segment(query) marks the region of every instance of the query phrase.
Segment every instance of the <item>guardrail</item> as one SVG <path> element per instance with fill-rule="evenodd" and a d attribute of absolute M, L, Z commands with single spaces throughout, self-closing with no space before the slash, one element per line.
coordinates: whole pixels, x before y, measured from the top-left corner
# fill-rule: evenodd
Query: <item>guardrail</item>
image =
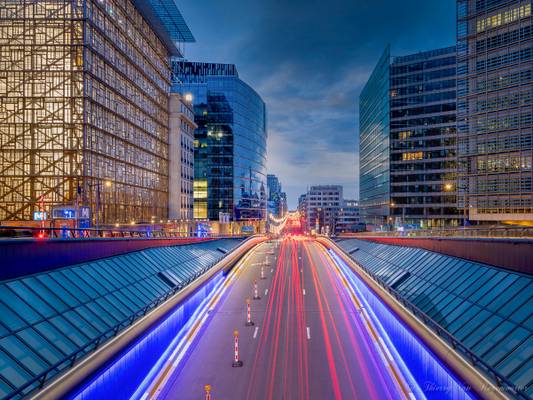
<path fill-rule="evenodd" d="M 211 270 L 222 263 L 229 258 L 231 263 L 243 250 L 248 251 L 250 245 L 255 237 L 251 237 L 248 241 L 243 243 L 225 255 L 222 259 L 203 269 L 193 277 L 186 282 L 171 289 L 148 304 L 140 309 L 132 315 L 118 323 L 82 347 L 73 352 L 32 379 L 32 380 L 21 386 L 14 392 L 9 395 L 13 397 L 27 395 L 26 390 L 31 389 L 30 391 L 42 389 L 49 379 L 51 374 L 54 372 L 65 370 L 64 365 L 68 365 L 67 370 L 73 367 L 76 362 L 82 357 L 89 353 L 94 353 L 98 349 L 103 342 L 108 343 L 112 338 L 116 338 L 128 328 L 136 323 L 143 317 L 186 289 Z M 210 276 L 205 278 L 210 279 Z"/>
<path fill-rule="evenodd" d="M 411 237 L 456 237 L 479 238 L 533 238 L 533 227 L 528 227 L 514 226 L 510 227 L 494 226 L 479 227 L 456 228 L 449 228 L 425 230 L 388 231 L 370 232 L 364 232 L 353 234 L 342 234 L 341 236 L 381 237 L 386 236 Z"/>
<path fill-rule="evenodd" d="M 0 226 L 0 239 L 30 239 L 32 238 L 45 240 L 46 239 L 69 239 L 114 238 L 157 238 L 162 239 L 199 237 L 206 238 L 216 238 L 238 236 L 243 236 L 242 233 L 236 235 L 204 233 L 196 236 L 192 235 L 190 231 L 181 231 L 170 228 L 162 229 L 153 229 L 146 227 L 141 227 L 134 229 L 128 229 L 112 227 L 106 228 L 75 228 L 65 227 L 59 228 L 20 226 Z"/>
<path fill-rule="evenodd" d="M 404 307 L 415 316 L 423 321 L 425 325 L 429 328 L 448 344 L 456 351 L 462 354 L 471 365 L 481 370 L 491 379 L 496 383 L 499 389 L 503 392 L 513 395 L 513 397 L 526 400 L 530 400 L 530 397 L 497 371 L 480 358 L 465 345 L 457 339 L 438 323 L 410 302 L 404 299 L 402 295 L 394 289 L 387 285 L 384 280 L 375 274 L 369 269 L 360 263 L 356 261 L 341 248 L 336 246 L 342 253 L 343 258 L 347 258 L 363 270 L 378 284 Z"/>

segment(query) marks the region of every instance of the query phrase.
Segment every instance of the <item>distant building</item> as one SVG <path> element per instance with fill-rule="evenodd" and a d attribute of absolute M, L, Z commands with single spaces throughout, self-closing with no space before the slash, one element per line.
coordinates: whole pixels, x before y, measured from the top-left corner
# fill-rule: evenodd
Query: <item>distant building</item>
<path fill-rule="evenodd" d="M 360 223 L 360 213 L 358 201 L 354 200 L 348 200 L 344 199 L 341 207 L 339 210 L 335 227 L 335 233 L 340 234 L 340 233 L 357 232 L 363 229 Z"/>
<path fill-rule="evenodd" d="M 315 230 L 316 232 L 329 233 L 335 232 L 337 219 L 343 200 L 343 187 L 339 185 L 317 185 L 310 188 L 307 193 L 305 199 L 306 211 L 305 209 L 306 223 L 306 227 L 307 231 Z"/>
<path fill-rule="evenodd" d="M 287 210 L 287 205 L 286 194 L 282 190 L 282 185 L 277 176 L 270 174 L 267 177 L 268 203 L 268 212 L 278 218 L 284 215 Z"/>
<path fill-rule="evenodd" d="M 180 92 L 185 96 L 191 96 L 194 105 L 196 129 L 194 144 L 195 155 L 194 170 L 194 219 L 219 220 L 222 215 L 227 215 L 231 221 L 265 221 L 267 209 L 266 154 L 266 143 L 267 135 L 266 126 L 265 105 L 261 98 L 253 89 L 240 79 L 235 65 L 179 61 L 173 62 L 173 81 Z"/>
<path fill-rule="evenodd" d="M 297 210 L 299 213 L 302 219 L 302 220 L 306 221 L 307 209 L 307 194 L 303 194 L 299 196 L 298 201 L 298 205 Z"/>
<path fill-rule="evenodd" d="M 459 177 L 457 187 L 460 207 L 470 221 L 490 222 L 503 221 L 533 225 L 533 89 L 533 25 L 531 1 L 457 0 L 458 64 L 458 145 Z"/>
<path fill-rule="evenodd" d="M 169 219 L 174 220 L 193 220 L 193 190 L 194 168 L 194 131 L 197 126 L 194 122 L 194 111 L 191 102 L 178 93 L 172 93 L 169 102 Z"/>
<path fill-rule="evenodd" d="M 411 225 L 425 228 L 460 225 L 461 215 L 457 208 L 455 184 L 457 167 L 456 150 L 456 63 L 455 46 L 399 57 L 392 58 L 387 46 L 360 96 L 360 201 L 362 222 L 376 226 L 387 227 L 395 225 Z"/>
<path fill-rule="evenodd" d="M 0 220 L 32 220 L 33 213 L 43 208 L 49 213 L 56 206 L 70 206 L 74 213 L 74 205 L 90 207 L 92 223 L 139 222 L 168 218 L 169 141 L 168 118 L 168 96 L 170 88 L 170 56 L 182 56 L 178 43 L 195 41 L 174 2 L 166 2 L 166 9 L 154 0 L 129 0 L 106 2 L 89 0 L 69 1 L 39 1 L 23 2 L 0 0 L 0 40 L 2 51 L 0 66 L 0 140 L 2 144 L 0 162 Z"/>

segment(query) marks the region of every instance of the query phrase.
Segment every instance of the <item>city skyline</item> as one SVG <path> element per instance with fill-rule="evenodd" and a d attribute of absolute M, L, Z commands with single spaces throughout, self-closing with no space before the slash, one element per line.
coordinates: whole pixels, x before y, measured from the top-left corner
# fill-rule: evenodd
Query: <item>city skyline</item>
<path fill-rule="evenodd" d="M 211 1 L 202 4 L 187 0 L 178 3 L 198 42 L 185 48 L 186 58 L 192 61 L 227 62 L 236 64 L 243 79 L 250 83 L 265 100 L 268 110 L 268 173 L 277 174 L 284 183 L 290 209 L 296 208 L 299 195 L 306 192 L 308 186 L 319 184 L 343 184 L 347 198 L 359 198 L 357 144 L 358 130 L 358 97 L 384 47 L 390 42 L 393 51 L 392 56 L 410 54 L 455 44 L 455 2 L 426 2 L 414 0 L 402 3 L 382 0 L 372 6 L 362 3 L 337 0 L 329 3 L 327 9 L 316 2 L 313 7 L 298 0 L 282 6 L 277 1 L 255 2 L 243 4 L 233 0 L 221 4 Z M 216 20 L 217 24 L 204 24 L 206 20 Z"/>

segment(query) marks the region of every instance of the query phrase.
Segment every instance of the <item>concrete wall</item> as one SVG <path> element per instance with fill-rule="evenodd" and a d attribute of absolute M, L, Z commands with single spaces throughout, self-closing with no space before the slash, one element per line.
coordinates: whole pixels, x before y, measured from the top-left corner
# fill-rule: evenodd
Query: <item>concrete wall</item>
<path fill-rule="evenodd" d="M 50 240 L 26 239 L 14 239 L 0 240 L 0 280 L 8 279 L 53 269 L 65 266 L 89 261 L 154 247 L 158 247 L 189 244 L 214 239 L 174 239 L 120 238 L 106 239 L 70 239 L 66 240 L 54 239 Z"/>
<path fill-rule="evenodd" d="M 485 239 L 477 238 L 473 239 L 463 238 L 415 238 L 393 237 L 375 237 L 361 236 L 357 238 L 379 243 L 413 247 L 421 248 L 452 256 L 458 257 L 472 261 L 479 262 L 527 274 L 533 274 L 533 240 L 525 239 Z"/>

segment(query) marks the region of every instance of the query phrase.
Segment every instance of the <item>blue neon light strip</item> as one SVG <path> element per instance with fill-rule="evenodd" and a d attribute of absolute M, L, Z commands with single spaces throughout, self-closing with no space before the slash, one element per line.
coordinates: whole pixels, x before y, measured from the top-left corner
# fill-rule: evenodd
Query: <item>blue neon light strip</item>
<path fill-rule="evenodd" d="M 127 349 L 114 361 L 69 398 L 79 400 L 110 399 L 128 399 L 141 393 L 150 384 L 150 377 L 158 372 L 157 368 L 165 360 L 165 356 L 172 348 L 172 343 L 181 339 L 187 332 L 194 320 L 195 314 L 225 280 L 225 275 L 221 271 L 184 302 L 176 307 L 174 311 L 151 330 Z"/>

